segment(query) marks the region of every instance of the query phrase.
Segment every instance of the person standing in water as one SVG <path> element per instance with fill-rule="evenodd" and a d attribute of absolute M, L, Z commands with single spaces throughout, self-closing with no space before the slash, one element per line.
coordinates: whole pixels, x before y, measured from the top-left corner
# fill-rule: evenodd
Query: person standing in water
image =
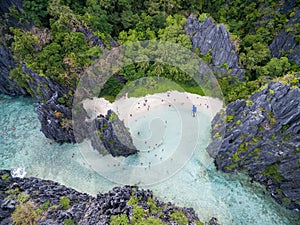
<path fill-rule="evenodd" d="M 194 118 L 196 116 L 197 108 L 194 104 L 192 108 L 192 114 Z"/>

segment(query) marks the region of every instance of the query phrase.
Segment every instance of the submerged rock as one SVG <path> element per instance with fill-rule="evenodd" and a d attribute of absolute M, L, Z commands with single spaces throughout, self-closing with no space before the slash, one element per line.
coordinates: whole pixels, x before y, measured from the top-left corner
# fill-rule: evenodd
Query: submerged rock
<path fill-rule="evenodd" d="M 238 54 L 233 43 L 230 38 L 230 34 L 225 29 L 224 25 L 218 25 L 214 23 L 211 18 L 206 18 L 203 22 L 199 22 L 195 14 L 188 17 L 185 27 L 185 33 L 191 37 L 192 45 L 194 50 L 199 49 L 202 54 L 210 54 L 210 65 L 214 71 L 224 73 L 224 74 L 228 72 L 231 75 L 233 75 L 243 79 L 244 75 L 244 70 L 238 64 Z"/>
<path fill-rule="evenodd" d="M 271 82 L 265 89 L 254 94 L 247 100 L 238 100 L 227 105 L 226 112 L 217 114 L 212 123 L 212 134 L 213 140 L 207 149 L 210 155 L 215 158 L 215 162 L 217 169 L 227 172 L 231 172 L 242 171 L 248 173 L 253 179 L 265 185 L 272 196 L 280 203 L 290 209 L 300 210 L 300 88 Z M 227 120 L 225 129 L 219 125 L 223 119 Z M 222 140 L 222 133 L 225 134 Z"/>
<path fill-rule="evenodd" d="M 181 221 L 185 221 L 185 224 L 202 224 L 192 208 L 181 208 L 176 206 L 171 203 L 164 203 L 156 199 L 151 190 L 144 190 L 136 186 L 132 186 L 116 187 L 107 193 L 99 193 L 96 197 L 71 189 L 52 181 L 35 178 L 13 178 L 9 176 L 9 171 L 0 171 L 0 202 L 0 224 L 12 224 L 12 215 L 15 210 L 19 210 L 18 217 L 22 218 L 30 216 L 34 224 L 66 224 L 66 221 L 72 221 L 76 224 L 94 225 L 97 224 L 109 224 L 114 218 L 121 224 L 129 224 L 120 222 L 126 220 L 134 224 L 150 224 L 154 220 L 168 224 L 177 224 Z M 209 224 L 218 224 L 212 221 L 216 221 L 214 218 Z M 22 206 L 26 206 L 25 210 L 22 210 Z"/>
<path fill-rule="evenodd" d="M 92 143 L 93 147 L 103 154 L 103 149 L 102 144 L 104 145 L 105 151 L 109 152 L 113 156 L 124 156 L 126 157 L 133 154 L 136 154 L 138 151 L 134 145 L 132 139 L 131 135 L 127 128 L 125 127 L 124 122 L 119 119 L 116 113 L 109 109 L 106 116 L 100 115 L 95 119 L 96 127 L 100 140 L 102 143 L 100 146 L 96 141 L 92 139 Z"/>

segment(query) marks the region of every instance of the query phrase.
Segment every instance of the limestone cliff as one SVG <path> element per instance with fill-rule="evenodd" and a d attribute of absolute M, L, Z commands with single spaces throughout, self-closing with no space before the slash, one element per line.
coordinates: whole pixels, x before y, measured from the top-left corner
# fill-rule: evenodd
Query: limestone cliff
<path fill-rule="evenodd" d="M 269 46 L 271 51 L 272 56 L 275 57 L 279 58 L 285 55 L 287 55 L 288 59 L 293 62 L 300 64 L 300 49 L 299 36 L 300 38 L 299 27 L 298 29 L 300 22 L 300 8 L 298 8 L 295 12 L 293 16 L 291 17 L 283 30 L 277 35 Z M 285 8 L 289 9 L 296 6 L 292 5 L 291 5 Z"/>
<path fill-rule="evenodd" d="M 64 186 L 52 181 L 43 180 L 36 178 L 13 178 L 9 175 L 9 171 L 0 171 L 0 225 L 12 224 L 13 220 L 20 219 L 25 223 L 31 220 L 28 224 L 52 225 L 71 224 L 80 224 L 91 225 L 110 224 L 111 220 L 116 224 L 147 224 L 177 224 L 180 222 L 186 224 L 202 224 L 192 208 L 180 208 L 170 203 L 165 203 L 160 201 L 155 198 L 150 190 L 144 190 L 136 186 L 132 186 L 116 187 L 107 193 L 100 193 L 95 197 Z M 211 225 L 218 225 L 217 220 L 213 217 L 208 224 Z"/>
<path fill-rule="evenodd" d="M 117 114 L 110 110 L 109 109 L 106 116 L 100 115 L 95 119 L 96 127 L 99 137 L 102 143 L 101 144 L 96 140 L 92 138 L 92 146 L 96 149 L 101 153 L 106 153 L 102 151 L 104 150 L 114 156 L 124 156 L 126 157 L 133 154 L 136 154 L 138 151 L 134 145 L 132 139 L 131 135 L 125 126 L 123 121 L 118 118 Z"/>
<path fill-rule="evenodd" d="M 9 48 L 9 43 L 7 43 L 7 39 L 4 35 L 9 33 L 8 30 L 11 25 L 16 27 L 20 25 L 17 20 L 9 15 L 9 8 L 14 5 L 16 10 L 20 12 L 22 5 L 23 0 L 8 0 L 6 1 L 2 1 L 0 5 L 0 93 L 9 95 L 13 96 L 20 95 L 25 95 L 26 91 L 20 87 L 13 81 L 9 78 L 10 70 L 14 68 L 15 64 L 12 53 Z"/>
<path fill-rule="evenodd" d="M 213 22 L 211 18 L 206 18 L 203 22 L 199 22 L 196 17 L 196 16 L 192 15 L 188 17 L 185 27 L 185 33 L 189 35 L 191 38 L 194 52 L 198 48 L 201 52 L 201 54 L 210 54 L 210 60 L 209 64 L 214 71 L 220 72 L 224 74 L 228 72 L 228 73 L 232 75 L 237 76 L 242 79 L 244 74 L 244 70 L 238 65 L 238 54 L 236 50 L 232 41 L 231 42 L 229 31 L 228 33 L 223 25 L 218 25 Z"/>
<path fill-rule="evenodd" d="M 238 100 L 229 104 L 226 109 L 226 112 L 220 113 L 214 118 L 212 125 L 212 136 L 213 140 L 207 150 L 214 157 L 217 169 L 227 172 L 235 172 L 239 171 L 247 173 L 255 180 L 266 185 L 269 192 L 277 201 L 288 208 L 300 210 L 300 88 L 289 85 L 285 85 L 278 83 L 271 83 L 264 89 L 254 94 L 247 100 Z M 220 126 L 222 119 L 226 119 L 226 127 Z M 221 138 L 224 132 L 224 139 Z"/>

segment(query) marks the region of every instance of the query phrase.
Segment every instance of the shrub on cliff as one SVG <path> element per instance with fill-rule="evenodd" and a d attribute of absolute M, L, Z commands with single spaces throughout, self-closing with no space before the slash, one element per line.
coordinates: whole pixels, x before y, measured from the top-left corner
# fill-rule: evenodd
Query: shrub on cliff
<path fill-rule="evenodd" d="M 15 210 L 12 214 L 11 217 L 14 225 L 33 225 L 37 224 L 38 219 L 38 215 L 35 209 L 33 202 L 29 201 L 26 202 L 26 203 L 18 205 Z"/>

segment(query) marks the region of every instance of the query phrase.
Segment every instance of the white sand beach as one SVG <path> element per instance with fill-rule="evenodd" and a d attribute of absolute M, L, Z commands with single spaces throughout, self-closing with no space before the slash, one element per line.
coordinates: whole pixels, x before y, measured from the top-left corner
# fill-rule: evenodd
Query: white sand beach
<path fill-rule="evenodd" d="M 181 169 L 192 156 L 195 150 L 203 149 L 207 146 L 209 138 L 210 123 L 216 113 L 222 109 L 223 105 L 222 101 L 218 99 L 184 92 L 172 91 L 155 94 L 139 98 L 128 98 L 124 96 L 112 103 L 110 103 L 102 98 L 95 98 L 91 100 L 84 100 L 83 105 L 88 112 L 90 117 L 93 118 L 100 114 L 106 115 L 107 110 L 111 109 L 118 114 L 119 118 L 124 121 L 125 126 L 128 127 L 133 139 L 134 144 L 140 152 L 136 155 L 125 158 L 121 157 L 115 158 L 109 155 L 101 157 L 96 155 L 98 153 L 88 148 L 81 151 L 85 158 L 93 169 L 109 179 L 119 183 L 144 184 L 149 184 L 158 182 L 171 176 Z M 203 158 L 199 158 L 203 165 L 209 165 L 212 159 L 204 154 Z M 192 114 L 192 108 L 194 104 L 197 108 L 197 112 L 194 118 Z"/>
<path fill-rule="evenodd" d="M 127 124 L 129 118 L 134 117 L 138 114 L 148 111 L 157 107 L 164 106 L 178 106 L 180 105 L 191 109 L 194 104 L 197 108 L 197 112 L 201 111 L 208 116 L 212 117 L 223 108 L 223 102 L 219 99 L 206 96 L 202 96 L 195 94 L 184 92 L 173 91 L 169 91 L 164 93 L 159 93 L 138 98 L 132 97 L 128 98 L 127 95 L 111 103 L 103 98 L 93 98 L 92 100 L 88 99 L 83 102 L 84 107 L 88 112 L 90 117 L 95 118 L 98 114 L 106 115 L 107 111 L 111 109 L 118 114 L 119 118 Z"/>

